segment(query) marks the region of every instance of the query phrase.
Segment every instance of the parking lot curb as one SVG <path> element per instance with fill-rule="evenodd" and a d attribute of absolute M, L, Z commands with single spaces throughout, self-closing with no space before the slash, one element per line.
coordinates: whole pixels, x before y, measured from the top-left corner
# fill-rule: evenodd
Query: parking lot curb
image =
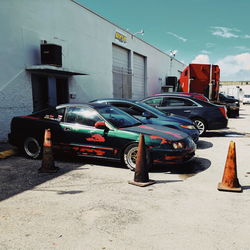
<path fill-rule="evenodd" d="M 13 149 L 9 149 L 11 150 L 7 150 L 0 152 L 0 159 L 4 159 L 11 156 L 15 155 L 17 152 L 17 150 Z"/>

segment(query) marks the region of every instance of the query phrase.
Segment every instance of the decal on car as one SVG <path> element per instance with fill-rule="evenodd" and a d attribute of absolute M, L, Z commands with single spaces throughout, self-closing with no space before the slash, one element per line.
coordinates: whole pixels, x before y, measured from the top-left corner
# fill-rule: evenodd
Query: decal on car
<path fill-rule="evenodd" d="M 106 154 L 106 153 L 105 151 L 91 148 L 81 148 L 80 150 L 81 154 L 86 155 L 93 155 L 102 156 Z"/>
<path fill-rule="evenodd" d="M 160 139 L 161 141 L 160 145 L 161 144 L 169 143 L 168 142 L 165 138 L 158 136 L 150 135 L 149 137 L 152 139 Z"/>
<path fill-rule="evenodd" d="M 88 141 L 99 142 L 105 142 L 105 139 L 102 135 L 98 134 L 94 134 L 90 137 L 85 139 Z"/>

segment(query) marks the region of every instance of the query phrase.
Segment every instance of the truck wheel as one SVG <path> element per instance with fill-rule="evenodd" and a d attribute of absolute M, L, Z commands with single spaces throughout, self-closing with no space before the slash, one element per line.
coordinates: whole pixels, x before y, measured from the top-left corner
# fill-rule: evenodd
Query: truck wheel
<path fill-rule="evenodd" d="M 199 131 L 199 135 L 201 136 L 205 134 L 206 130 L 206 126 L 205 122 L 201 119 L 200 118 L 196 118 L 193 120 L 196 126 Z"/>
<path fill-rule="evenodd" d="M 42 147 L 38 140 L 36 138 L 32 137 L 27 137 L 24 142 L 23 146 L 24 152 L 29 158 L 36 159 L 40 158 L 42 153 Z"/>
<path fill-rule="evenodd" d="M 136 166 L 136 162 L 138 149 L 138 144 L 136 143 L 132 143 L 134 144 L 131 144 L 124 150 L 123 159 L 126 166 L 128 168 L 132 171 L 134 171 Z"/>

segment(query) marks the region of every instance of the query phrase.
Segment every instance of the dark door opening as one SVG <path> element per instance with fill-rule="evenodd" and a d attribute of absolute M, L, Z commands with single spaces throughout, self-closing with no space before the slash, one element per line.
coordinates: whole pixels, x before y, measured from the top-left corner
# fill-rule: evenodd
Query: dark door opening
<path fill-rule="evenodd" d="M 33 103 L 33 112 L 37 112 L 37 111 L 48 108 L 48 107 L 55 106 L 59 104 L 68 103 L 69 99 L 68 80 L 67 78 L 60 78 L 48 76 L 38 75 L 36 75 L 35 74 L 31 76 L 32 83 Z"/>
<path fill-rule="evenodd" d="M 66 78 L 57 78 L 56 81 L 57 98 L 57 105 L 60 104 L 68 103 L 69 99 L 69 94 L 68 83 L 68 79 Z"/>

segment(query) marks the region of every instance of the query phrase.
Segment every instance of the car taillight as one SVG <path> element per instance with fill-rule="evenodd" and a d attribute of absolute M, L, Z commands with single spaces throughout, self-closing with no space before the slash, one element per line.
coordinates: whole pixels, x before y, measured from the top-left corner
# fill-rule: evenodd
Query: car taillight
<path fill-rule="evenodd" d="M 227 114 L 227 108 L 224 106 L 220 106 L 219 109 L 225 118 L 228 119 Z"/>

